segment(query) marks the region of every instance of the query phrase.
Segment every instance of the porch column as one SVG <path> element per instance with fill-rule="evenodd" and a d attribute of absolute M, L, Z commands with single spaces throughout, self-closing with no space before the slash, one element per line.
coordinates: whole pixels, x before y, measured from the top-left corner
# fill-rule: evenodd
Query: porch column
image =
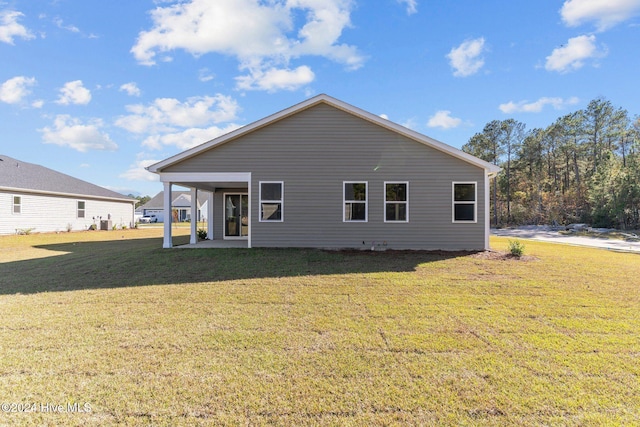
<path fill-rule="evenodd" d="M 197 224 L 198 220 L 197 197 L 197 192 L 198 194 L 197 188 L 191 188 L 190 195 L 191 193 L 191 220 L 190 224 L 191 228 L 190 239 L 190 244 L 197 244 Z"/>
<path fill-rule="evenodd" d="M 172 200 L 172 186 L 171 182 L 164 182 L 163 204 L 164 216 L 164 229 L 163 244 L 163 248 L 172 248 L 172 210 L 171 206 Z"/>
<path fill-rule="evenodd" d="M 214 193 L 209 191 L 208 195 L 207 210 L 207 240 L 214 240 Z"/>

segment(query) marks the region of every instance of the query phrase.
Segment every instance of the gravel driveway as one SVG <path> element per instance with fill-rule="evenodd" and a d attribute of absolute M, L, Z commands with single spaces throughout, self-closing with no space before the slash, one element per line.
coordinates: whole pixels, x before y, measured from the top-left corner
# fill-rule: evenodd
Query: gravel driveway
<path fill-rule="evenodd" d="M 491 234 L 497 236 L 514 238 L 535 240 L 572 245 L 585 246 L 614 250 L 640 253 L 640 241 L 629 241 L 607 238 L 605 234 L 600 237 L 595 237 L 561 234 L 547 226 L 524 226 L 522 227 L 499 229 L 491 229 Z"/>

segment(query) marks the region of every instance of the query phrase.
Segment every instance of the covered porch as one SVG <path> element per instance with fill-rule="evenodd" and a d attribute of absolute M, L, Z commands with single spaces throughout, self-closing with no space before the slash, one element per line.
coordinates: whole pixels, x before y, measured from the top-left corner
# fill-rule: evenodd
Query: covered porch
<path fill-rule="evenodd" d="M 206 225 L 207 237 L 205 241 L 198 241 L 198 225 L 197 221 L 192 220 L 190 224 L 190 235 L 189 244 L 179 247 L 240 247 L 251 248 L 251 173 L 238 172 L 234 173 L 167 173 L 160 173 L 160 179 L 164 187 L 163 203 L 164 219 L 163 248 L 174 248 L 172 230 L 173 215 L 171 213 L 172 190 L 174 185 L 188 188 L 191 193 L 191 212 L 197 212 L 197 201 L 199 193 L 204 192 L 207 196 L 207 211 L 203 214 Z"/>

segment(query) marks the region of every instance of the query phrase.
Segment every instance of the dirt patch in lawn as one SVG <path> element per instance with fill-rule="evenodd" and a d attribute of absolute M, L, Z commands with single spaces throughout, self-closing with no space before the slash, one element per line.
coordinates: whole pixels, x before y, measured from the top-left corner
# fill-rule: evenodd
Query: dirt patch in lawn
<path fill-rule="evenodd" d="M 538 260 L 536 257 L 528 255 L 516 256 L 512 255 L 511 253 L 491 250 L 487 250 L 489 251 L 484 251 L 475 253 L 471 255 L 474 258 L 487 260 L 508 261 L 512 261 L 529 262 Z"/>

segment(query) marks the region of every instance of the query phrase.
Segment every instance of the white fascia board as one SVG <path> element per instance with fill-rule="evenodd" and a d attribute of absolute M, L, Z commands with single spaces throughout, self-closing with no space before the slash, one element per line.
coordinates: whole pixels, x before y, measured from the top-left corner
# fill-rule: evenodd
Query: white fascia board
<path fill-rule="evenodd" d="M 179 172 L 160 172 L 160 182 L 167 182 L 175 183 L 184 182 L 250 182 L 251 178 L 251 173 L 247 172 L 225 173 L 227 172 L 219 173 L 209 173 L 187 172 L 183 173 Z"/>

